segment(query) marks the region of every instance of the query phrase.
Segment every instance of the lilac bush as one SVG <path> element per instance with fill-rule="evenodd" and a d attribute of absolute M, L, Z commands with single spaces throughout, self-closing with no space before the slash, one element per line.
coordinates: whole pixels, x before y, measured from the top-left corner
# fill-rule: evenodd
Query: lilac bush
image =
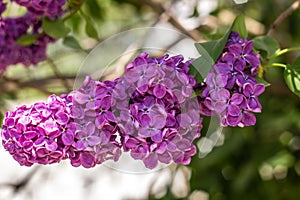
<path fill-rule="evenodd" d="M 70 121 L 70 107 L 66 106 L 66 99 L 54 95 L 50 95 L 46 102 L 40 102 L 36 103 L 31 106 L 22 106 L 11 112 L 7 112 L 4 121 L 1 133 L 3 147 L 13 156 L 13 158 L 22 165 L 29 166 L 33 165 L 34 163 L 43 164 L 50 164 L 59 162 L 62 160 L 67 158 L 67 151 L 70 147 L 69 143 L 65 142 L 65 135 L 70 135 L 69 130 L 67 127 Z"/>
<path fill-rule="evenodd" d="M 193 87 L 196 83 L 193 77 L 187 74 L 189 70 L 188 66 L 192 61 L 183 62 L 183 56 L 179 56 L 169 57 L 167 54 L 159 58 L 150 58 L 147 53 L 142 53 L 134 59 L 134 61 L 128 64 L 126 68 L 126 72 L 124 76 L 115 80 L 116 84 L 113 93 L 113 105 L 112 109 L 116 118 L 120 133 L 123 150 L 130 153 L 133 158 L 139 160 L 143 160 L 146 167 L 151 169 L 157 166 L 158 161 L 168 164 L 173 160 L 176 163 L 189 164 L 192 156 L 196 153 L 196 148 L 192 142 L 200 136 L 201 122 L 197 100 L 190 97 L 193 93 Z"/>
<path fill-rule="evenodd" d="M 201 110 L 202 114 L 209 115 L 217 114 L 220 118 L 221 124 L 223 126 L 253 126 L 256 122 L 256 118 L 253 113 L 261 112 L 262 107 L 257 97 L 264 92 L 264 85 L 257 83 L 256 78 L 260 64 L 259 55 L 253 51 L 253 42 L 246 39 L 242 39 L 237 32 L 231 32 L 227 43 L 222 53 L 219 58 L 211 69 L 205 80 L 206 85 L 200 97 L 199 96 Z"/>

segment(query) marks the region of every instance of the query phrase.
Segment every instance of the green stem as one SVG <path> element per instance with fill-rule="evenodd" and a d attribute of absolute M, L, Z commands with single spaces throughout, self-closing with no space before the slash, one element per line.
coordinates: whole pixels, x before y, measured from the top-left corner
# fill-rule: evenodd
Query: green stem
<path fill-rule="evenodd" d="M 272 63 L 272 64 L 268 66 L 270 67 L 277 67 L 286 68 L 287 66 L 287 65 L 280 63 Z"/>
<path fill-rule="evenodd" d="M 283 49 L 277 52 L 272 56 L 269 58 L 271 59 L 282 55 L 289 52 L 294 51 L 300 50 L 300 46 L 296 46 L 298 47 L 294 47 Z"/>

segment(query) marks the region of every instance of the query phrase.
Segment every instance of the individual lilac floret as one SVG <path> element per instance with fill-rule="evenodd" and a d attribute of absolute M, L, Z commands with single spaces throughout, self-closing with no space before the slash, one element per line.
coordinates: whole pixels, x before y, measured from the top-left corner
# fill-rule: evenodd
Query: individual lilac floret
<path fill-rule="evenodd" d="M 263 93 L 265 88 L 263 84 L 258 84 L 255 78 L 260 64 L 259 56 L 253 50 L 253 41 L 249 41 L 240 37 L 238 33 L 232 32 L 229 37 L 226 45 L 222 53 L 210 71 L 205 80 L 206 85 L 203 90 L 202 94 L 199 98 L 200 106 L 200 110 L 202 114 L 209 116 L 216 114 L 220 117 L 221 125 L 224 126 L 253 126 L 256 122 L 254 112 L 261 112 L 262 107 L 258 99 L 258 96 Z"/>
<path fill-rule="evenodd" d="M 55 40 L 46 35 L 42 33 L 41 25 L 41 21 L 36 19 L 35 17 L 30 14 L 20 17 L 12 18 L 0 18 L 0 71 L 5 71 L 8 66 L 17 64 L 21 63 L 25 66 L 35 65 L 47 58 L 46 53 L 46 49 L 48 44 Z M 22 35 L 33 34 L 40 35 L 33 44 L 25 46 L 18 44 L 17 45 L 17 41 Z"/>
<path fill-rule="evenodd" d="M 30 106 L 23 106 L 19 107 L 14 111 L 6 113 L 1 133 L 3 147 L 13 156 L 13 158 L 22 165 L 29 166 L 33 165 L 34 163 L 43 164 L 50 164 L 59 162 L 62 160 L 67 158 L 67 153 L 66 153 L 70 146 L 65 141 L 65 136 L 71 134 L 67 126 L 70 121 L 70 108 L 66 104 L 66 99 L 53 95 L 51 95 L 46 102 L 40 102 Z"/>
<path fill-rule="evenodd" d="M 112 160 L 116 161 L 119 159 L 121 152 L 120 145 L 116 140 L 117 135 L 116 134 L 117 130 L 116 121 L 111 109 L 111 101 L 112 87 L 114 84 L 108 81 L 104 82 L 96 81 L 87 76 L 80 89 L 71 92 L 68 96 L 68 101 L 72 103 L 71 118 L 73 121 L 68 125 L 68 129 L 72 130 L 74 137 L 69 136 L 68 144 L 72 144 L 68 152 L 69 160 L 70 158 L 72 166 L 79 166 L 81 165 L 86 168 L 90 168 L 107 160 Z"/>
<path fill-rule="evenodd" d="M 26 7 L 29 12 L 35 15 L 40 16 L 46 16 L 50 18 L 50 19 L 54 19 L 61 16 L 64 12 L 63 7 L 66 3 L 66 0 L 12 0 L 12 2 L 15 2 L 20 5 Z"/>
<path fill-rule="evenodd" d="M 200 131 L 202 127 L 197 99 L 191 97 L 193 93 L 193 87 L 196 83 L 193 77 L 188 75 L 190 61 L 184 62 L 182 56 L 169 57 L 168 55 L 158 58 L 152 58 L 146 53 L 142 53 L 127 65 L 125 76 L 115 80 L 116 84 L 113 93 L 113 105 L 112 110 L 116 118 L 124 151 L 129 153 L 135 159 L 142 160 L 147 168 L 153 169 L 158 165 L 158 161 L 167 164 L 173 161 L 176 163 L 189 164 L 192 156 L 196 154 L 196 148 L 192 142 L 200 136 Z"/>

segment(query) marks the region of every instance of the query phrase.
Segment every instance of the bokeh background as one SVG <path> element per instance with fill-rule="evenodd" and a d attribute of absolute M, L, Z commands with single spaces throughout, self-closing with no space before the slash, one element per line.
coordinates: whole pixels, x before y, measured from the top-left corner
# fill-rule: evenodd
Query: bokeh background
<path fill-rule="evenodd" d="M 284 82 L 282 68 L 268 68 L 265 72 L 265 79 L 271 84 L 260 98 L 264 111 L 257 115 L 256 126 L 244 128 L 225 128 L 216 135 L 212 134 L 207 135 L 205 128 L 198 142 L 199 154 L 195 156 L 189 166 L 172 165 L 157 171 L 142 173 L 122 172 L 106 166 L 98 166 L 93 169 L 73 168 L 67 161 L 51 166 L 21 167 L 0 145 L 0 200 L 20 199 L 24 200 L 69 199 L 77 200 L 116 199 L 171 199 L 212 200 L 235 199 L 300 199 L 300 99 L 289 90 Z M 239 1 L 225 0 L 85 0 L 82 9 L 90 18 L 98 33 L 97 39 L 88 37 L 85 31 L 85 22 L 79 14 L 66 21 L 67 25 L 72 28 L 71 40 L 60 40 L 48 47 L 49 60 L 25 69 L 22 65 L 9 67 L 8 71 L 0 75 L 0 113 L 1 122 L 5 112 L 23 104 L 30 104 L 36 101 L 44 101 L 48 95 L 65 93 L 73 88 L 87 56 L 98 44 L 118 33 L 136 28 L 157 27 L 175 30 L 198 42 L 219 38 L 223 35 L 236 15 L 244 12 L 250 39 L 259 35 L 265 35 L 276 18 L 296 1 L 290 0 Z M 278 26 L 271 36 L 284 48 L 300 45 L 300 9 L 297 9 Z M 100 79 L 110 79 L 122 74 L 125 65 L 131 57 L 115 61 Z M 187 44 L 181 38 L 175 38 L 160 48 L 168 50 L 179 44 L 185 49 Z M 292 63 L 300 54 L 298 51 L 280 57 L 282 63 Z M 13 4 L 5 14 L 9 16 L 21 15 L 24 10 Z M 150 38 L 155 42 L 159 41 L 159 36 Z M 157 57 L 165 51 L 155 51 Z"/>

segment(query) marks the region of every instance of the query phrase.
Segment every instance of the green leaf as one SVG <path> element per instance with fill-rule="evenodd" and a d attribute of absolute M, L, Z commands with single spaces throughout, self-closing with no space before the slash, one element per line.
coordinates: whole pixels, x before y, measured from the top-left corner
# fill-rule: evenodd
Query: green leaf
<path fill-rule="evenodd" d="M 68 3 L 68 7 L 72 10 L 77 10 L 84 2 L 84 0 L 69 0 Z"/>
<path fill-rule="evenodd" d="M 4 115 L 0 112 L 0 128 L 2 128 L 3 118 L 4 120 Z"/>
<path fill-rule="evenodd" d="M 66 27 L 64 23 L 64 21 L 60 20 L 54 20 L 52 21 L 47 18 L 46 17 L 43 21 L 42 27 L 45 32 L 45 33 L 54 38 L 60 38 L 64 37 L 70 32 L 70 28 Z"/>
<path fill-rule="evenodd" d="M 237 16 L 232 25 L 228 30 L 223 37 L 217 40 L 201 43 L 195 43 L 195 46 L 201 57 L 197 58 L 191 65 L 193 69 L 188 72 L 191 74 L 195 76 L 197 80 L 195 81 L 202 80 L 206 77 L 211 68 L 214 64 L 221 54 L 227 42 L 229 36 L 232 30 L 234 30 L 241 34 L 242 37 L 246 37 L 248 33 L 245 24 L 243 15 L 238 15 L 240 16 Z M 202 78 L 199 77 L 201 76 Z"/>
<path fill-rule="evenodd" d="M 267 87 L 271 85 L 270 83 L 261 78 L 257 77 L 255 78 L 258 84 L 259 83 L 264 84 L 265 87 Z"/>
<path fill-rule="evenodd" d="M 234 31 L 238 32 L 241 37 L 244 38 L 248 36 L 248 33 L 245 22 L 245 18 L 243 14 L 241 14 L 237 16 L 234 21 L 232 25 L 231 30 Z"/>
<path fill-rule="evenodd" d="M 295 62 L 293 65 L 288 65 L 285 69 L 284 74 L 284 78 L 287 85 L 291 91 L 300 97 L 300 56 Z"/>
<path fill-rule="evenodd" d="M 253 39 L 254 41 L 254 48 L 258 50 L 261 50 L 267 52 L 267 56 L 268 58 L 275 54 L 276 52 L 280 50 L 280 47 L 277 41 L 274 39 L 268 36 L 260 36 Z"/>
<path fill-rule="evenodd" d="M 93 18 L 98 20 L 102 20 L 104 16 L 104 9 L 98 1 L 86 1 L 85 5 L 89 13 L 92 17 Z"/>
<path fill-rule="evenodd" d="M 75 49 L 79 49 L 82 50 L 82 49 L 80 45 L 76 39 L 72 36 L 66 36 L 63 41 L 63 44 L 68 47 Z"/>
<path fill-rule="evenodd" d="M 86 21 L 86 25 L 85 29 L 88 36 L 90 37 L 98 40 L 99 38 L 98 33 L 96 29 L 90 21 Z"/>
<path fill-rule="evenodd" d="M 80 13 L 84 18 L 86 22 L 85 29 L 85 30 L 88 36 L 97 40 L 99 40 L 99 38 L 98 33 L 91 20 L 89 16 L 88 16 L 81 10 L 80 9 Z"/>
<path fill-rule="evenodd" d="M 16 43 L 20 45 L 27 46 L 31 45 L 32 44 L 36 41 L 36 39 L 40 37 L 40 34 L 33 34 L 29 35 L 23 35 L 17 39 Z"/>
<path fill-rule="evenodd" d="M 209 71 L 211 67 L 214 63 L 214 61 L 209 55 L 208 56 L 206 51 L 203 51 L 203 54 L 198 58 L 191 63 L 190 67 L 189 74 L 193 75 L 193 76 L 198 84 L 199 83 L 202 82 L 209 72 Z M 206 67 L 201 67 L 203 66 L 208 66 Z"/>

